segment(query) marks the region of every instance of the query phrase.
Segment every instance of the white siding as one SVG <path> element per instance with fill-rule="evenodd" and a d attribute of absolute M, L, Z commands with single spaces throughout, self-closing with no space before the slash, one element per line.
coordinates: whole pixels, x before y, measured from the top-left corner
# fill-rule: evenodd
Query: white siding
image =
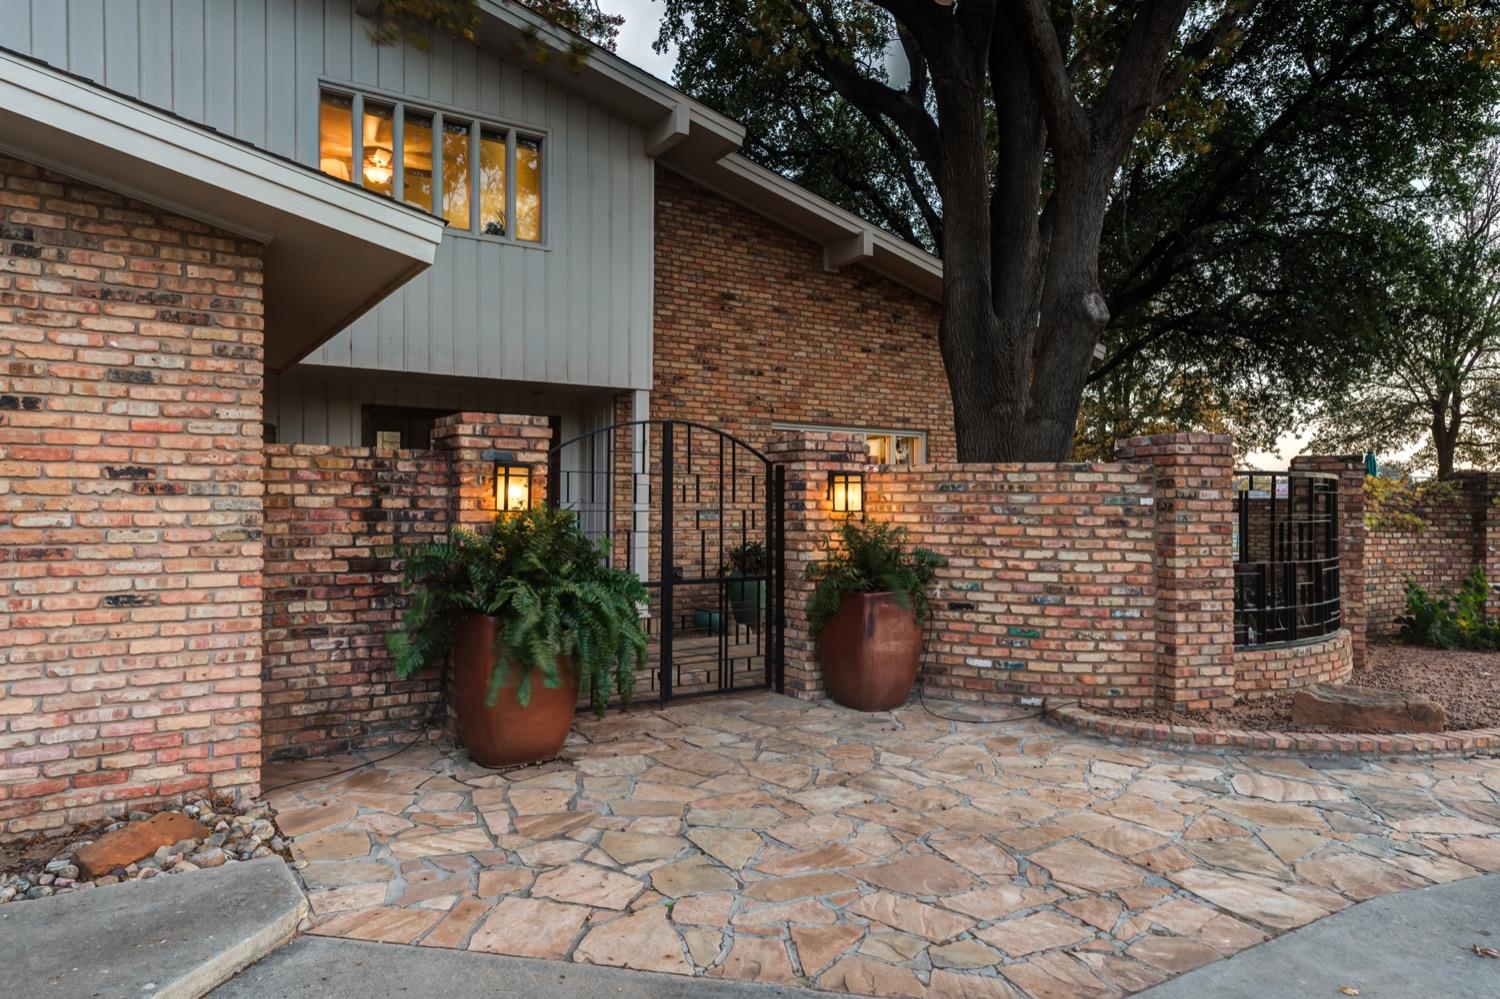
<path fill-rule="evenodd" d="M 650 328 L 653 165 L 644 155 L 642 130 L 514 63 L 444 36 L 434 36 L 432 54 L 406 44 L 377 47 L 350 0 L 0 0 L 0 42 L 308 165 L 317 165 L 317 87 L 325 79 L 473 112 L 477 116 L 544 130 L 545 249 L 477 237 L 450 234 L 433 268 L 306 358 L 313 364 L 572 385 L 648 388 L 651 374 Z"/>

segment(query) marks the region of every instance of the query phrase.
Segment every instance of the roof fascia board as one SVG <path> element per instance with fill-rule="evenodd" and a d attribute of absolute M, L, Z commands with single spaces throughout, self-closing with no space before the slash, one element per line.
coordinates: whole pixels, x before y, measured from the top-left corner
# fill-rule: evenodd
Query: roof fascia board
<path fill-rule="evenodd" d="M 33 62 L 0 51 L 0 109 L 45 127 L 69 132 L 116 151 L 118 155 L 152 163 L 244 198 L 279 207 L 287 212 L 393 250 L 430 265 L 442 235 L 441 220 L 290 163 L 248 145 Z M 230 218 L 203 219 L 265 243 L 274 234 L 245 231 Z M 117 184 L 97 168 L 86 180 L 108 186 Z M 187 205 L 162 205 L 202 219 L 203 209 Z M 77 164 L 48 164 L 76 176 Z M 160 204 L 160 195 L 143 196 L 145 200 Z M 0 134 L 0 141 L 18 150 Z"/>

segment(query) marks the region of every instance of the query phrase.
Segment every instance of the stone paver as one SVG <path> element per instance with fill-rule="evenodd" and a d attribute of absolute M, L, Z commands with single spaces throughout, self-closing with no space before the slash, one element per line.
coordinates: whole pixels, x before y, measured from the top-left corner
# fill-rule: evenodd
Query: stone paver
<path fill-rule="evenodd" d="M 1500 761 L 1489 759 L 1316 760 L 1109 744 L 1035 721 L 975 724 L 944 721 L 914 706 L 875 716 L 758 693 L 579 721 L 561 763 L 502 772 L 480 769 L 461 752 L 424 744 L 358 771 L 314 779 L 268 795 L 300 858 L 315 934 L 890 996 L 1025 999 L 1115 997 L 1141 990 L 1374 896 L 1500 870 Z"/>

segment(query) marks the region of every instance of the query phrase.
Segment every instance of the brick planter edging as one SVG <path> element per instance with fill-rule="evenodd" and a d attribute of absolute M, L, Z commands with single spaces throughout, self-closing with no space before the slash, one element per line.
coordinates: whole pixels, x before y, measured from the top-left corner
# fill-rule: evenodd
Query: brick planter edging
<path fill-rule="evenodd" d="M 1146 742 L 1164 743 L 1207 749 L 1234 748 L 1264 751 L 1330 755 L 1373 755 L 1396 754 L 1458 755 L 1500 749 L 1500 727 L 1435 733 L 1386 734 L 1315 732 L 1279 732 L 1213 728 L 1205 726 L 1144 721 L 1101 714 L 1078 705 L 1066 705 L 1047 712 L 1049 717 L 1074 728 L 1110 737 Z"/>

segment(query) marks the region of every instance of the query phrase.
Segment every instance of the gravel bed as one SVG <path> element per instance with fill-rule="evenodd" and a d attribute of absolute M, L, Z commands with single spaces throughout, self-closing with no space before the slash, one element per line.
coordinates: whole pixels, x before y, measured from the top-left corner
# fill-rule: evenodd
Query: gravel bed
<path fill-rule="evenodd" d="M 1442 704 L 1447 714 L 1449 731 L 1500 727 L 1500 652 L 1451 651 L 1392 644 L 1371 644 L 1367 649 L 1365 668 L 1355 671 L 1348 682 L 1352 685 L 1426 696 Z M 1318 726 L 1294 725 L 1291 720 L 1292 691 L 1256 701 L 1240 703 L 1229 709 L 1183 715 L 1157 708 L 1134 710 L 1103 710 L 1109 715 L 1155 721 L 1197 724 L 1215 728 L 1235 728 L 1260 731 L 1312 732 L 1324 730 Z"/>
<path fill-rule="evenodd" d="M 0 844 L 0 904 L 35 899 L 138 879 L 142 880 L 275 855 L 290 859 L 289 846 L 276 832 L 265 803 L 241 808 L 228 799 L 199 799 L 191 801 L 179 810 L 213 831 L 204 839 L 186 839 L 158 849 L 154 855 L 90 880 L 83 879 L 74 858 L 77 851 L 97 838 L 134 822 L 151 818 L 151 812 L 134 811 L 121 818 L 80 826 L 65 835 L 40 835 Z"/>

